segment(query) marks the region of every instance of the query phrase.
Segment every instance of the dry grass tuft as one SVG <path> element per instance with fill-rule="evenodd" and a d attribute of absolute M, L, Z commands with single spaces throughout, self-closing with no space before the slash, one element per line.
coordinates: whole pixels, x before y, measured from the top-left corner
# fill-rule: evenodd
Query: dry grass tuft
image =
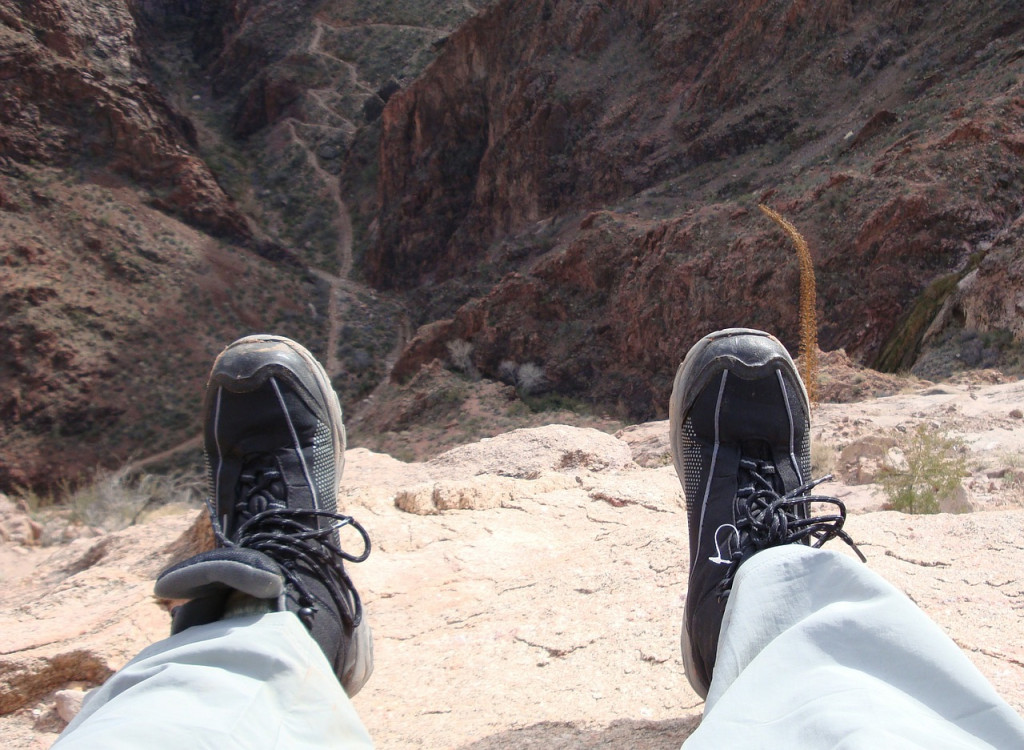
<path fill-rule="evenodd" d="M 759 204 L 759 209 L 781 227 L 791 239 L 796 247 L 800 266 L 800 329 L 802 369 L 802 376 L 807 389 L 810 402 L 815 405 L 818 399 L 817 389 L 818 384 L 816 296 L 816 283 L 813 262 L 806 241 L 794 225 L 777 212 L 763 204 Z"/>

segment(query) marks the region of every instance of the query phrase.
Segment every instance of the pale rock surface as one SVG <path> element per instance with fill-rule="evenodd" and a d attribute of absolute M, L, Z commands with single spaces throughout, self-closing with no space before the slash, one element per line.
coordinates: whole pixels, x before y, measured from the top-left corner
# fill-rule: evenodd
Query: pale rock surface
<path fill-rule="evenodd" d="M 55 693 L 55 708 L 58 715 L 63 722 L 68 723 L 80 712 L 86 692 L 80 689 L 68 689 L 66 690 L 60 690 Z"/>
<path fill-rule="evenodd" d="M 43 530 L 41 525 L 30 517 L 23 508 L 19 507 L 5 495 L 0 494 L 0 542 L 11 542 L 15 544 L 32 546 L 40 542 Z"/>
<path fill-rule="evenodd" d="M 553 424 L 538 428 L 520 429 L 447 451 L 427 463 L 432 468 L 442 469 L 472 465 L 476 474 L 487 473 L 511 477 L 532 478 L 547 470 L 569 471 L 574 469 L 600 471 L 622 469 L 634 463 L 629 447 L 614 437 L 595 429 Z"/>
<path fill-rule="evenodd" d="M 379 747 L 484 750 L 512 747 L 676 749 L 698 723 L 703 707 L 684 677 L 677 643 L 687 576 L 687 533 L 682 493 L 668 458 L 666 422 L 625 429 L 618 438 L 590 430 L 557 426 L 513 433 L 449 452 L 429 463 L 407 464 L 361 449 L 349 450 L 340 505 L 366 525 L 375 547 L 367 563 L 350 566 L 375 632 L 376 672 L 354 702 Z M 856 404 L 818 406 L 814 438 L 836 453 L 869 436 L 889 437 L 927 420 L 946 426 L 969 443 L 972 474 L 964 483 L 978 512 L 963 515 L 909 516 L 885 511 L 877 485 L 834 481 L 821 488 L 845 499 L 852 511 L 847 527 L 878 572 L 904 591 L 951 636 L 1017 711 L 1024 710 L 1024 649 L 1020 637 L 1020 609 L 1024 600 L 1024 509 L 1016 473 L 1024 437 L 1023 421 L 1007 416 L 1024 398 L 1024 383 L 979 387 L 966 384 L 928 395 L 922 391 Z M 64 691 L 98 683 L 143 646 L 167 634 L 169 603 L 152 598 L 152 578 L 161 567 L 210 543 L 202 515 L 195 510 L 101 537 L 47 548 L 9 541 L 0 544 L 0 734 L 8 748 L 48 748 L 70 712 Z M 401 497 L 410 498 L 411 514 L 395 506 Z M 630 459 L 630 446 L 650 469 Z"/>
<path fill-rule="evenodd" d="M 652 422 L 629 426 L 616 433 L 616 437 L 626 443 L 630 448 L 634 460 L 638 465 L 649 468 L 655 468 L 672 464 L 671 451 L 667 429 L 667 422 Z"/>
<path fill-rule="evenodd" d="M 435 514 L 448 510 L 478 510 L 503 507 L 512 501 L 512 481 L 503 477 L 485 474 L 475 477 L 470 481 L 447 480 L 419 485 L 399 491 L 395 497 L 395 506 L 404 511 L 422 515 Z"/>

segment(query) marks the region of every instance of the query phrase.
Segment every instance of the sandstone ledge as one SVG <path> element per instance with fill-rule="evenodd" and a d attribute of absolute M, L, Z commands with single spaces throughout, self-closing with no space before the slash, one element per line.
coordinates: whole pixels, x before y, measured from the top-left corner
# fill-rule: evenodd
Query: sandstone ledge
<path fill-rule="evenodd" d="M 548 748 L 610 747 L 676 748 L 698 723 L 703 705 L 687 686 L 677 648 L 686 578 L 686 524 L 681 492 L 671 466 L 644 467 L 628 459 L 608 465 L 559 465 L 565 444 L 586 455 L 629 443 L 591 430 L 561 427 L 527 432 L 498 441 L 512 466 L 529 454 L 535 462 L 525 477 L 490 475 L 490 449 L 478 443 L 432 463 L 404 464 L 360 448 L 349 452 L 341 504 L 365 524 L 375 544 L 369 562 L 352 568 L 376 636 L 377 671 L 355 703 L 380 748 L 497 748 L 535 743 Z M 166 604 L 151 596 L 151 580 L 161 566 L 200 545 L 193 510 L 112 534 L 51 548 L 7 542 L 0 545 L 4 574 L 0 621 L 5 643 L 0 658 L 0 728 L 11 748 L 48 748 L 72 707 L 76 689 L 94 684 L 167 630 Z M 954 639 L 1015 709 L 1024 711 L 1024 653 L 1019 646 L 1019 611 L 1024 591 L 1024 548 L 1018 542 L 1024 511 L 1005 500 L 985 512 L 924 517 L 871 510 L 872 486 L 833 483 L 825 488 L 852 501 L 848 528 L 878 572 L 906 592 Z M 1005 447 L 1016 447 L 1022 430 L 1006 431 L 997 417 L 1004 399 L 1019 398 L 1016 384 L 903 397 L 819 410 L 817 420 L 837 445 L 901 420 L 908 423 L 945 410 L 982 451 L 995 433 L 981 431 L 984 408 L 994 409 L 988 423 Z M 666 426 L 656 423 L 626 434 L 640 456 L 664 455 Z M 426 516 L 395 506 L 402 495 L 429 498 Z M 546 454 L 536 448 L 539 437 L 558 433 Z M 471 498 L 446 504 L 443 498 Z"/>

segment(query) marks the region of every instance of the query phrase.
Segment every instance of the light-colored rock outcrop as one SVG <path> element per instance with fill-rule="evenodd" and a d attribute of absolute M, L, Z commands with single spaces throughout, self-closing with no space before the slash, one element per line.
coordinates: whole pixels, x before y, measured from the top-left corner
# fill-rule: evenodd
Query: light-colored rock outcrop
<path fill-rule="evenodd" d="M 361 449 L 349 451 L 341 505 L 365 523 L 375 547 L 367 563 L 350 567 L 375 630 L 376 673 L 354 702 L 380 749 L 425 747 L 481 750 L 532 745 L 548 748 L 675 748 L 697 725 L 703 706 L 684 678 L 677 643 L 687 576 L 687 535 L 683 499 L 672 467 L 664 462 L 669 447 L 666 422 L 624 430 L 621 439 L 591 430 L 555 426 L 517 432 L 459 449 L 429 463 L 407 464 Z M 876 485 L 833 482 L 823 487 L 847 501 L 853 514 L 846 525 L 877 571 L 907 593 L 945 630 L 1018 711 L 1024 710 L 1024 659 L 1019 638 L 1024 562 L 1020 536 L 1024 515 L 1012 463 L 1024 443 L 1024 422 L 1007 415 L 1024 397 L 1024 382 L 982 387 L 965 385 L 816 410 L 815 438 L 838 453 L 871 434 L 885 435 L 936 419 L 969 442 L 973 474 L 964 481 L 980 511 L 961 515 L 911 516 L 882 511 Z M 75 691 L 96 684 L 146 644 L 164 636 L 168 625 L 167 604 L 151 597 L 151 580 L 160 567 L 205 545 L 203 515 L 193 509 L 112 534 L 48 548 L 12 540 L 0 544 L 0 733 L 10 748 L 47 748 L 74 708 Z M 503 454 L 519 476 L 494 476 L 495 463 Z M 562 462 L 566 449 L 605 460 Z M 630 446 L 648 465 L 628 459 Z"/>

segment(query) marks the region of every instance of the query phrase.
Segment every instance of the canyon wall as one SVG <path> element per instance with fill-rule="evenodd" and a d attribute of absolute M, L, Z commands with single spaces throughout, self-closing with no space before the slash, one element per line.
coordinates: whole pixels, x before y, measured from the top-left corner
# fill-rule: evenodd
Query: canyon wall
<path fill-rule="evenodd" d="M 378 286 L 411 290 L 424 317 L 449 321 L 424 329 L 397 366 L 398 378 L 444 352 L 445 341 L 459 336 L 475 344 L 480 371 L 494 376 L 502 359 L 541 363 L 554 389 L 608 403 L 623 400 L 629 417 L 663 416 L 671 373 L 690 343 L 710 328 L 731 325 L 765 326 L 796 345 L 798 279 L 796 255 L 785 236 L 754 208 L 761 201 L 779 210 L 805 234 L 815 259 L 822 348 L 845 348 L 860 361 L 896 370 L 914 365 L 926 330 L 951 289 L 994 247 L 1019 258 L 1013 242 L 999 240 L 1020 217 L 1021 159 L 1020 45 L 1024 11 L 1008 2 L 978 16 L 969 3 L 686 3 L 504 2 L 460 28 L 423 76 L 388 102 L 382 122 L 379 239 L 367 260 L 367 272 Z M 1014 291 L 997 294 L 1012 316 Z M 944 294 L 933 300 L 935 283 L 945 281 Z"/>

